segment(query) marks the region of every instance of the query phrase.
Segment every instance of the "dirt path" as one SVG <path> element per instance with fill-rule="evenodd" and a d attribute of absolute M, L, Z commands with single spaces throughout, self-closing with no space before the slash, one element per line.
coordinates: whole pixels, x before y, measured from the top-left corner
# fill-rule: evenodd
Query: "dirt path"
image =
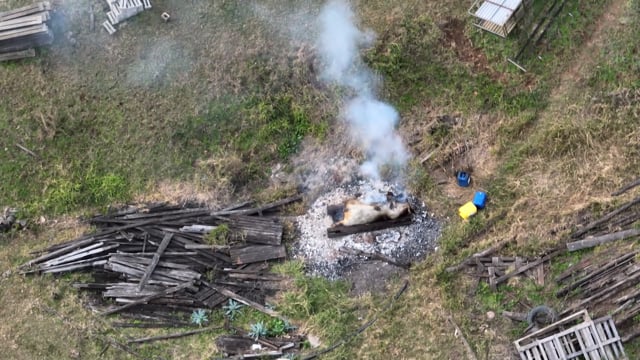
<path fill-rule="evenodd" d="M 553 103 L 567 93 L 569 89 L 574 88 L 577 83 L 584 79 L 589 75 L 590 71 L 596 64 L 599 58 L 601 48 L 603 47 L 609 32 L 624 25 L 619 21 L 627 9 L 627 0 L 611 0 L 607 9 L 600 17 L 597 21 L 594 29 L 586 40 L 578 54 L 565 72 L 561 75 L 559 85 L 552 91 L 551 98 L 552 103 Z"/>

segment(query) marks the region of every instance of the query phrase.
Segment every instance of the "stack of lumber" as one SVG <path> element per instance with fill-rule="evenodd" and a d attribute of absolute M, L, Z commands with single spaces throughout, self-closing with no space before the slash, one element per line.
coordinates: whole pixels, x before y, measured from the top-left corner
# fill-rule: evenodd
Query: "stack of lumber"
<path fill-rule="evenodd" d="M 286 252 L 282 240 L 283 225 L 280 219 L 268 214 L 301 197 L 293 197 L 258 208 L 246 208 L 247 203 L 217 211 L 206 208 L 187 208 L 162 204 L 136 208 L 129 208 L 91 219 L 97 231 L 37 252 L 36 257 L 21 266 L 22 272 L 28 274 L 51 273 L 56 274 L 87 270 L 93 274 L 92 282 L 74 284 L 75 288 L 99 292 L 102 300 L 94 309 L 105 315 L 122 312 L 148 316 L 160 322 L 167 322 L 167 318 L 158 318 L 159 314 L 178 311 L 189 313 L 198 308 L 214 308 L 231 298 L 273 316 L 277 313 L 260 305 L 273 291 L 286 286 L 285 278 L 268 272 L 267 261 L 286 258 Z M 211 245 L 205 240 L 208 232 L 220 226 L 224 226 L 228 244 L 224 245 Z"/>
<path fill-rule="evenodd" d="M 595 253 L 570 267 L 555 279 L 560 288 L 556 293 L 557 297 L 565 299 L 569 304 L 559 316 L 563 316 L 582 309 L 587 309 L 592 313 L 599 315 L 611 315 L 617 327 L 621 328 L 623 332 L 623 343 L 640 334 L 640 330 L 628 329 L 634 325 L 632 319 L 640 313 L 640 291 L 638 287 L 640 283 L 640 265 L 637 260 L 638 250 L 631 250 L 627 247 L 611 247 L 599 253 Z"/>
<path fill-rule="evenodd" d="M 49 10 L 51 10 L 50 3 L 46 1 L 0 13 L 0 61 L 11 60 L 35 56 L 35 48 L 40 46 L 52 44 L 54 36 L 47 24 L 50 18 Z"/>
<path fill-rule="evenodd" d="M 151 9 L 151 5 L 150 0 L 106 0 L 110 10 L 106 13 L 108 20 L 103 23 L 103 26 L 109 34 L 113 34 L 117 31 L 114 26 L 124 21 L 129 18 L 134 16 L 146 9 Z"/>

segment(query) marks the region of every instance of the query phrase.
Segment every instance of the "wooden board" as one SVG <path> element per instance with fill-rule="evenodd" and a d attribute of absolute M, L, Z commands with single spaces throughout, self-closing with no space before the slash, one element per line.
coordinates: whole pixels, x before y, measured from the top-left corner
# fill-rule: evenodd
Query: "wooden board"
<path fill-rule="evenodd" d="M 0 21 L 4 21 L 14 19 L 33 14 L 40 12 L 45 11 L 51 10 L 50 2 L 46 1 L 38 3 L 15 9 L 3 12 L 0 12 Z"/>
<path fill-rule="evenodd" d="M 22 36 L 5 40 L 0 40 L 0 53 L 4 53 L 20 51 L 51 44 L 53 41 L 53 34 L 49 29 L 45 32 L 41 32 L 25 36 Z"/>
<path fill-rule="evenodd" d="M 8 40 L 14 38 L 41 33 L 45 33 L 48 29 L 48 26 L 45 24 L 41 24 L 37 25 L 29 26 L 23 28 L 0 31 L 0 40 Z"/>
<path fill-rule="evenodd" d="M 411 225 L 412 221 L 412 216 L 405 216 L 400 218 L 391 220 L 381 221 L 366 224 L 350 226 L 346 226 L 338 225 L 331 227 L 327 229 L 327 234 L 329 238 L 333 238 L 353 234 L 381 230 L 394 227 Z"/>
<path fill-rule="evenodd" d="M 230 249 L 230 253 L 232 261 L 236 265 L 253 263 L 276 259 L 286 258 L 286 251 L 283 245 L 278 246 L 264 245 L 251 245 L 240 248 L 234 248 Z"/>
<path fill-rule="evenodd" d="M 35 49 L 31 48 L 30 49 L 0 54 L 0 62 L 3 61 L 15 60 L 25 58 L 35 57 L 36 53 L 35 54 Z"/>
<path fill-rule="evenodd" d="M 272 245 L 280 245 L 283 231 L 283 226 L 279 219 L 275 218 L 270 218 L 250 216 L 243 216 L 238 215 L 230 217 L 229 221 L 229 226 L 232 236 L 237 240 L 241 240 L 252 243 Z"/>
<path fill-rule="evenodd" d="M 0 21 L 0 31 L 4 31 L 14 29 L 30 26 L 42 24 L 49 19 L 48 11 L 34 15 L 4 21 Z"/>

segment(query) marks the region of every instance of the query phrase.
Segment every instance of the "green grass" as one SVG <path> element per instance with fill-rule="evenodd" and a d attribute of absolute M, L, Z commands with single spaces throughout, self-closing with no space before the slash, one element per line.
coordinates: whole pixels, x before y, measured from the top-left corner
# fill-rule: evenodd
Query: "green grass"
<path fill-rule="evenodd" d="M 247 190 L 262 198 L 277 195 L 261 193 L 273 164 L 286 162 L 298 151 L 305 136 L 327 140 L 337 110 L 336 95 L 315 87 L 309 65 L 296 65 L 283 40 L 254 18 L 251 10 L 233 1 L 189 6 L 169 0 L 164 4 L 178 15 L 175 23 L 163 24 L 149 12 L 131 21 L 120 35 L 103 44 L 100 36 L 78 32 L 82 47 L 74 50 L 63 43 L 29 61 L 0 63 L 0 132 L 0 205 L 20 206 L 31 216 L 93 210 L 112 203 L 127 201 L 152 189 L 158 181 L 201 181 L 202 188 L 209 190 L 227 179 L 238 193 Z M 403 117 L 433 112 L 461 115 L 468 121 L 463 129 L 437 128 L 427 137 L 435 147 L 473 134 L 472 121 L 477 113 L 499 122 L 490 150 L 497 156 L 498 168 L 486 183 L 491 207 L 468 222 L 452 220 L 441 238 L 439 254 L 412 270 L 410 290 L 397 306 L 359 340 L 329 355 L 336 358 L 387 358 L 459 358 L 460 340 L 454 339 L 442 314 L 452 311 L 476 350 L 492 347 L 479 328 L 484 311 L 523 310 L 516 300 L 528 299 L 533 303 L 553 303 L 553 285 L 542 288 L 526 280 L 500 287 L 495 293 L 482 284 L 475 296 L 469 296 L 462 277 L 441 270 L 478 250 L 475 236 L 487 226 L 488 219 L 504 210 L 509 214 L 488 237 L 493 239 L 511 236 L 511 224 L 552 221 L 542 213 L 520 213 L 538 200 L 528 190 L 537 180 L 528 177 L 531 159 L 541 159 L 568 173 L 579 168 L 576 158 L 606 153 L 611 144 L 624 139 L 624 164 L 616 163 L 617 175 L 640 167 L 640 145 L 636 136 L 638 103 L 614 107 L 611 92 L 639 89 L 638 35 L 630 31 L 631 25 L 610 36 L 586 81 L 568 89 L 575 92 L 566 103 L 550 103 L 549 96 L 561 75 L 571 68 L 608 2 L 569 0 L 542 43 L 521 61 L 530 72 L 524 75 L 504 60 L 516 53 L 520 40 L 517 35 L 505 40 L 475 30 L 463 14 L 469 4 L 457 1 L 438 10 L 459 18 L 478 55 L 486 56 L 487 68 L 460 61 L 454 49 L 441 45 L 440 13 L 391 11 L 393 6 L 380 2 L 370 20 L 390 26 L 381 32 L 374 48 L 365 52 L 366 62 L 385 79 L 381 96 L 398 107 Z M 135 331 L 113 334 L 98 324 L 87 325 L 76 295 L 65 286 L 71 279 L 44 277 L 22 282 L 14 276 L 0 290 L 6 334 L 18 333 L 16 353 L 24 358 L 49 354 L 56 358 L 71 358 L 66 348 L 56 347 L 48 334 L 74 329 L 64 340 L 70 349 L 78 348 L 84 356 L 95 358 L 104 345 L 94 335 L 139 336 Z M 301 264 L 293 261 L 280 270 L 296 278 L 291 290 L 284 294 L 276 309 L 298 322 L 329 345 L 353 331 L 374 306 L 358 304 L 348 297 L 348 284 L 303 276 Z M 145 356 L 213 356 L 212 334 L 139 348 Z M 445 196 L 426 167 L 414 162 L 409 187 L 426 202 L 438 202 L 455 217 L 456 199 Z M 73 316 L 73 325 L 47 317 L 30 320 L 28 298 L 46 298 L 53 287 L 62 289 L 62 301 L 52 303 Z M 25 260 L 28 249 L 14 233 L 2 238 L 0 258 L 2 269 Z M 155 69 L 140 67 L 140 59 L 176 34 L 176 39 L 159 48 L 170 53 L 159 77 L 154 76 Z M 246 330 L 257 321 L 271 322 L 270 318 L 246 307 L 234 324 Z M 579 253 L 552 262 L 551 277 L 579 259 Z M 38 247 L 53 238 L 43 233 L 32 238 L 29 247 Z M 507 251 L 534 253 L 543 247 L 536 243 Z M 14 146 L 17 142 L 39 154 L 35 159 Z M 509 337 L 517 337 L 520 327 L 505 325 Z M 222 323 L 222 312 L 210 313 L 211 323 Z M 73 25 L 86 26 L 84 17 L 69 17 Z M 106 358 L 120 358 L 125 355 L 110 349 Z M 527 234 L 529 243 L 542 240 L 539 234 Z M 550 105 L 558 106 L 560 110 L 547 119 Z M 229 37 L 236 47 L 216 40 Z M 215 34 L 208 39 L 198 38 L 200 33 Z M 627 21 L 637 23 L 637 10 Z M 142 79 L 130 79 L 136 71 Z"/>
<path fill-rule="evenodd" d="M 294 277 L 294 288 L 282 295 L 282 300 L 279 307 L 283 315 L 287 316 L 294 320 L 304 322 L 306 328 L 316 335 L 320 336 L 325 346 L 338 342 L 355 330 L 358 323 L 355 302 L 348 296 L 349 284 L 343 281 L 329 281 L 323 278 L 306 276 L 303 272 L 303 263 L 292 261 L 277 270 L 287 275 Z M 331 354 L 329 358 L 339 359 L 348 355 L 348 350 L 342 347 Z"/>

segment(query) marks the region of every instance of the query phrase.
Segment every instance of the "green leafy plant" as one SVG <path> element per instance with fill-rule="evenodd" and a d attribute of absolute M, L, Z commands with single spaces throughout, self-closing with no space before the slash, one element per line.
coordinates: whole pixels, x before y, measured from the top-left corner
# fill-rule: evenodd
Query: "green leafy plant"
<path fill-rule="evenodd" d="M 195 309 L 191 315 L 191 323 L 195 324 L 199 326 L 202 326 L 208 322 L 208 319 L 206 310 L 202 309 L 197 309 L 196 311 Z"/>
<path fill-rule="evenodd" d="M 280 319 L 272 319 L 268 324 L 268 332 L 270 336 L 281 336 L 287 333 L 296 329 L 297 327 L 291 325 L 288 321 Z"/>
<path fill-rule="evenodd" d="M 241 313 L 243 305 L 236 301 L 232 299 L 229 299 L 227 305 L 223 306 L 224 313 L 227 318 L 232 321 Z"/>
<path fill-rule="evenodd" d="M 258 322 L 250 325 L 250 331 L 248 335 L 257 341 L 259 337 L 266 337 L 268 334 L 268 329 L 266 325 L 265 325 L 263 321 Z"/>
<path fill-rule="evenodd" d="M 274 319 L 269 322 L 268 327 L 268 331 L 270 336 L 275 336 L 275 337 L 284 335 L 286 333 L 284 320 L 279 319 Z"/>
<path fill-rule="evenodd" d="M 225 245 L 230 231 L 228 224 L 220 224 L 214 229 L 207 233 L 205 237 L 206 242 L 212 245 Z"/>

